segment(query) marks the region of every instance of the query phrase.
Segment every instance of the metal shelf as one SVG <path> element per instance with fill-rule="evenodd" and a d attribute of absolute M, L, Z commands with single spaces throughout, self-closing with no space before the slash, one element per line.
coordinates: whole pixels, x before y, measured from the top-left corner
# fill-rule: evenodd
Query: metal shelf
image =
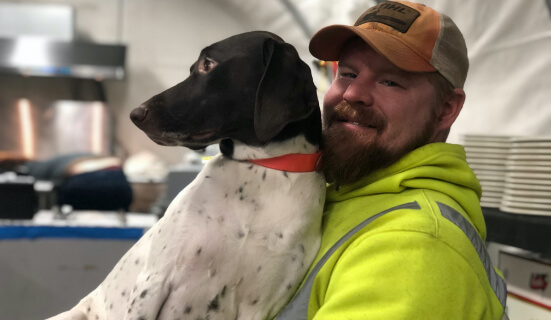
<path fill-rule="evenodd" d="M 482 208 L 487 226 L 487 241 L 494 242 L 544 254 L 551 255 L 551 216 L 525 215 L 507 213 L 494 208 Z"/>

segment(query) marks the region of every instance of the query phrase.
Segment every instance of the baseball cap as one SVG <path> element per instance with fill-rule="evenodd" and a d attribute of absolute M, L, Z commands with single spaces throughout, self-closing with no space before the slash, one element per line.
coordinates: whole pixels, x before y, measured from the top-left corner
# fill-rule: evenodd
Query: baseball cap
<path fill-rule="evenodd" d="M 405 1 L 385 1 L 365 11 L 352 26 L 344 25 L 332 25 L 319 30 L 311 39 L 309 49 L 313 56 L 319 59 L 329 61 L 338 61 L 341 50 L 348 40 L 358 36 L 371 46 L 375 50 L 395 65 L 403 70 L 417 72 L 438 72 L 443 76 L 456 88 L 463 88 L 467 75 L 469 64 L 466 45 L 462 34 L 451 18 L 422 4 Z"/>

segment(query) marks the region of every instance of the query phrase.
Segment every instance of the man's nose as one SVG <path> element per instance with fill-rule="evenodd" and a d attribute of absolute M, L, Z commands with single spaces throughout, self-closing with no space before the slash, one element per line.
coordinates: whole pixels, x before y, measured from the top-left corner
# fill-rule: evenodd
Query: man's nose
<path fill-rule="evenodd" d="M 343 95 L 343 100 L 350 102 L 361 103 L 368 106 L 373 103 L 372 89 L 367 81 L 363 81 L 357 78 L 350 82 Z"/>

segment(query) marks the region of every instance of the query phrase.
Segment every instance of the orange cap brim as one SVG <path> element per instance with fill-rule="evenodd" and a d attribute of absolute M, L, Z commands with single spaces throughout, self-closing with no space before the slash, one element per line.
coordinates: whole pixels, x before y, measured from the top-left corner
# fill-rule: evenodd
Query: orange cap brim
<path fill-rule="evenodd" d="M 332 25 L 319 30 L 312 38 L 309 45 L 309 49 L 312 55 L 320 60 L 333 61 L 339 60 L 339 56 L 342 49 L 349 40 L 357 36 L 364 40 L 368 44 L 376 51 L 385 57 L 392 63 L 403 70 L 415 72 L 433 72 L 437 70 L 417 53 L 392 35 L 381 30 L 371 29 L 342 25 Z"/>

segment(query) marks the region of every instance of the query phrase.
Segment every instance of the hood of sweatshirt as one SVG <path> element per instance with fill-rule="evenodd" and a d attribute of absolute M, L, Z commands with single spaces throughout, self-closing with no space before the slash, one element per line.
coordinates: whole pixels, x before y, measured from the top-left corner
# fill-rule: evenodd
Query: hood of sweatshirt
<path fill-rule="evenodd" d="M 352 184 L 337 187 L 333 184 L 329 185 L 327 191 L 327 203 L 344 201 L 352 198 L 385 193 L 399 193 L 409 188 L 433 190 L 444 194 L 455 200 L 464 210 L 483 240 L 486 236 L 486 229 L 479 202 L 482 192 L 481 186 L 476 176 L 466 161 L 465 149 L 459 145 L 444 143 L 432 143 L 419 148 L 407 154 L 394 164 L 373 173 Z"/>

